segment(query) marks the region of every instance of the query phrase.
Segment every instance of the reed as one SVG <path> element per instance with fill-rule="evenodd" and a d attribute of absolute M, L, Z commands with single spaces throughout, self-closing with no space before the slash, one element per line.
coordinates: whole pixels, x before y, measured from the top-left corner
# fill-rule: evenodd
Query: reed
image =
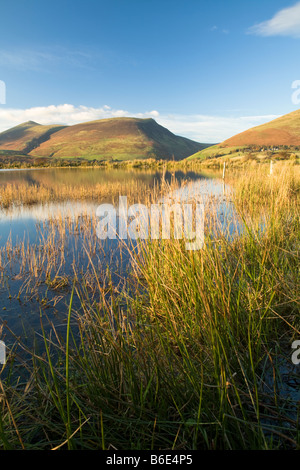
<path fill-rule="evenodd" d="M 102 184 L 98 183 L 91 186 L 85 185 L 72 185 L 68 184 L 50 185 L 42 183 L 40 184 L 24 184 L 26 183 L 15 184 L 9 183 L 0 187 L 0 208 L 5 209 L 13 205 L 20 205 L 25 206 L 40 203 L 47 203 L 53 201 L 65 201 L 72 200 L 81 201 L 88 200 L 101 201 L 107 199 L 113 200 L 120 194 L 127 194 L 129 198 L 136 194 L 140 195 L 149 191 L 149 186 L 145 183 L 130 178 L 124 182 L 107 182 Z"/>
<path fill-rule="evenodd" d="M 66 315 L 67 329 L 63 339 L 54 328 L 51 336 L 43 335 L 44 351 L 28 351 L 32 359 L 21 364 L 28 373 L 26 380 L 14 381 L 12 373 L 2 383 L 3 395 L 0 425 L 0 444 L 2 448 L 50 449 L 172 449 L 179 450 L 202 449 L 299 449 L 299 404 L 280 393 L 282 360 L 285 368 L 290 361 L 292 339 L 299 337 L 299 315 L 300 293 L 299 276 L 300 230 L 299 207 L 299 172 L 282 167 L 275 170 L 271 179 L 254 168 L 247 173 L 227 172 L 226 177 L 233 190 L 230 197 L 243 230 L 233 233 L 220 228 L 218 202 L 211 200 L 203 250 L 186 252 L 184 240 L 141 241 L 137 247 L 120 247 L 129 251 L 131 274 L 118 285 L 108 270 L 102 278 L 95 255 L 98 251 L 87 219 L 80 234 L 87 241 L 81 248 L 88 259 L 87 270 L 82 276 L 79 263 L 75 261 L 73 275 L 68 277 L 68 293 L 73 292 Z M 30 277 L 43 266 L 45 275 L 54 261 L 50 254 L 63 252 L 65 229 L 62 220 L 51 225 L 59 234 L 59 246 L 52 233 L 42 255 L 29 256 L 31 248 L 23 246 L 13 255 L 11 245 L 2 256 L 1 266 L 5 266 L 8 256 L 21 256 L 24 272 L 30 272 Z M 61 268 L 52 287 L 56 288 L 64 274 Z M 14 365 L 9 361 L 5 369 L 7 373 Z M 54 262 L 63 267 L 60 258 Z"/>

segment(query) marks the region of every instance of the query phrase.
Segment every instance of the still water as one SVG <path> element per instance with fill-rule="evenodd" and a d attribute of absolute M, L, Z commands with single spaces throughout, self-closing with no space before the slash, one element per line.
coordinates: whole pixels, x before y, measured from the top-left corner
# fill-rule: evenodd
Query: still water
<path fill-rule="evenodd" d="M 40 316 L 50 329 L 52 322 L 58 330 L 64 331 L 72 283 L 75 273 L 80 282 L 90 284 L 94 267 L 99 275 L 99 280 L 105 284 L 105 272 L 108 264 L 113 282 L 117 285 L 130 271 L 130 256 L 125 246 L 121 247 L 117 240 L 99 241 L 95 235 L 95 220 L 96 210 L 99 204 L 117 202 L 107 197 L 103 200 L 96 198 L 87 201 L 71 198 L 59 202 L 53 201 L 28 205 L 14 204 L 5 209 L 0 209 L 0 250 L 1 255 L 0 274 L 0 324 L 4 322 L 6 326 L 25 341 L 31 341 L 34 332 L 40 333 Z M 7 184 L 39 187 L 59 187 L 66 184 L 72 188 L 85 186 L 91 188 L 99 184 L 104 185 L 111 183 L 116 186 L 129 180 L 134 180 L 150 193 L 160 184 L 163 178 L 166 183 L 177 182 L 181 185 L 175 192 L 176 199 L 184 200 L 192 193 L 203 198 L 213 196 L 219 199 L 219 218 L 227 225 L 232 215 L 231 206 L 223 200 L 225 188 L 219 174 L 188 171 L 164 172 L 149 170 L 125 169 L 56 169 L 49 169 L 0 171 L 0 192 Z M 79 299 L 74 299 L 74 309 L 80 309 Z M 7 333 L 11 342 L 12 337 Z"/>
<path fill-rule="evenodd" d="M 130 276 L 131 268 L 131 256 L 125 241 L 121 246 L 118 240 L 99 240 L 95 233 L 96 208 L 103 203 L 111 203 L 115 206 L 119 196 L 117 188 L 114 197 L 96 198 L 84 200 L 72 197 L 59 201 L 52 200 L 26 205 L 18 203 L 1 210 L 1 189 L 10 184 L 15 186 L 22 185 L 27 191 L 30 186 L 55 188 L 59 191 L 60 185 L 67 185 L 76 192 L 76 188 L 83 187 L 92 188 L 97 185 L 110 185 L 120 188 L 120 183 L 125 183 L 130 179 L 140 185 L 150 194 L 164 181 L 168 184 L 176 182 L 180 186 L 165 197 L 185 202 L 192 194 L 198 201 L 215 200 L 217 209 L 216 215 L 221 228 L 231 237 L 242 231 L 243 227 L 236 214 L 230 198 L 231 188 L 224 185 L 220 174 L 189 171 L 164 172 L 149 170 L 125 169 L 57 169 L 18 170 L 0 170 L 0 340 L 4 340 L 10 353 L 15 350 L 17 342 L 16 337 L 28 348 L 32 349 L 33 341 L 43 344 L 41 322 L 48 337 L 52 335 L 53 325 L 57 334 L 65 337 L 67 316 L 73 281 L 75 277 L 78 284 L 90 290 L 90 303 L 99 301 L 98 283 L 104 290 L 107 286 L 107 267 L 109 267 L 109 276 L 117 292 L 128 287 L 127 280 Z M 299 401 L 299 391 L 295 396 L 295 388 L 283 380 L 283 388 L 280 393 Z M 73 302 L 73 308 L 80 315 L 82 306 L 76 295 Z M 284 364 L 283 376 L 288 372 Z M 73 326 L 76 330 L 76 321 Z"/>

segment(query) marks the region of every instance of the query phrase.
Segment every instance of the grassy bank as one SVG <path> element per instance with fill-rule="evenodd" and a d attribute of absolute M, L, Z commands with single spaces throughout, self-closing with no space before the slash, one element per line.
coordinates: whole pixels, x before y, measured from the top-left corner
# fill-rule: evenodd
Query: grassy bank
<path fill-rule="evenodd" d="M 1 383 L 0 446 L 4 449 L 16 448 L 37 449 L 59 448 L 80 449 L 246 449 L 299 448 L 299 403 L 281 393 L 286 373 L 291 367 L 292 341 L 299 338 L 299 331 L 300 181 L 299 166 L 279 164 L 271 177 L 268 167 L 249 167 L 246 172 L 230 172 L 228 182 L 234 190 L 232 198 L 243 232 L 233 237 L 226 231 L 219 229 L 218 209 L 210 211 L 203 250 L 187 252 L 183 240 L 148 241 L 140 244 L 138 253 L 132 251 L 133 268 L 125 289 L 117 290 L 109 280 L 104 288 L 92 260 L 89 266 L 90 278 L 80 278 L 76 269 L 71 284 L 71 297 L 65 338 L 44 335 L 45 353 L 36 352 L 23 365 L 28 372 L 28 379 L 15 382 L 12 374 L 4 379 L 4 373 L 15 367 L 11 357 L 4 369 Z M 299 367 L 289 372 L 289 381 L 299 383 Z M 75 299 L 80 299 L 80 312 L 74 307 Z M 73 344 L 73 337 L 79 330 L 79 336 Z M 71 328 L 76 319 L 76 328 Z"/>
<path fill-rule="evenodd" d="M 245 169 L 250 165 L 256 164 L 269 164 L 271 160 L 276 161 L 284 161 L 293 164 L 300 164 L 300 155 L 299 148 L 284 148 L 274 151 L 262 148 L 232 147 L 227 148 L 215 146 L 211 146 L 187 158 L 176 161 L 174 160 L 166 160 L 153 158 L 137 159 L 131 158 L 119 160 L 113 158 L 109 160 L 104 160 L 99 157 L 80 158 L 78 157 L 69 158 L 41 157 L 31 157 L 27 155 L 18 155 L 15 151 L 9 154 L 0 154 L 0 169 L 19 169 L 42 168 L 101 168 L 105 169 L 120 168 L 130 168 L 142 169 L 146 168 L 157 169 L 165 169 L 200 168 L 206 169 L 207 168 L 217 169 L 222 167 L 224 162 L 230 167 L 237 167 Z"/>

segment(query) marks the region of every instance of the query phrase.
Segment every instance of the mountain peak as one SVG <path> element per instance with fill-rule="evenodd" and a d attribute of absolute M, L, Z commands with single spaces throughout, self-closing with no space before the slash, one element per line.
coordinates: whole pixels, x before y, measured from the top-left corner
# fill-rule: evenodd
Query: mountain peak
<path fill-rule="evenodd" d="M 56 125 L 45 126 L 30 120 L 12 128 L 0 133 L 0 149 L 5 150 L 10 150 L 19 151 L 24 153 L 28 153 L 32 150 L 42 142 L 50 138 L 51 134 L 61 129 L 66 126 Z"/>
<path fill-rule="evenodd" d="M 35 122 L 35 121 L 30 120 L 28 121 L 27 121 L 23 124 L 26 125 L 32 125 L 36 126 L 36 125 L 40 126 L 41 124 Z"/>

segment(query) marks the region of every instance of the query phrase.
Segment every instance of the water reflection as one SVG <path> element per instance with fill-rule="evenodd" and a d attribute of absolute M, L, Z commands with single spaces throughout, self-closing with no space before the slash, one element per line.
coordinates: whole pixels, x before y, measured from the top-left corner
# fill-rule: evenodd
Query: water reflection
<path fill-rule="evenodd" d="M 113 282 L 118 285 L 121 277 L 126 275 L 130 269 L 130 257 L 124 244 L 121 249 L 117 240 L 108 240 L 104 242 L 96 238 L 95 229 L 96 209 L 103 201 L 98 200 L 86 201 L 69 201 L 40 203 L 29 206 L 15 205 L 0 211 L 0 239 L 1 257 L 0 272 L 1 276 L 0 291 L 0 320 L 5 321 L 14 332 L 31 341 L 29 332 L 31 328 L 36 331 L 40 331 L 40 313 L 49 321 L 49 328 L 52 322 L 63 331 L 70 294 L 71 286 L 68 282 L 74 276 L 74 272 L 87 283 L 91 283 L 91 257 L 98 274 L 99 281 L 105 285 L 105 267 L 109 264 Z M 92 185 L 101 183 L 126 181 L 129 177 L 146 183 L 150 192 L 158 184 L 164 181 L 168 184 L 175 181 L 183 185 L 168 196 L 183 201 L 192 196 L 207 202 L 210 196 L 214 196 L 218 201 L 218 216 L 224 227 L 229 224 L 229 220 L 232 216 L 232 209 L 225 200 L 229 187 L 224 189 L 222 181 L 213 174 L 204 174 L 190 171 L 162 172 L 150 170 L 125 170 L 73 169 L 46 169 L 34 170 L 0 171 L 0 185 L 15 184 L 58 186 L 62 184 L 79 185 Z M 80 309 L 80 301 L 75 299 L 74 308 Z"/>
<path fill-rule="evenodd" d="M 0 187 L 9 184 L 43 185 L 59 187 L 60 184 L 67 184 L 74 187 L 85 185 L 91 186 L 102 183 L 127 181 L 129 177 L 147 184 L 150 191 L 156 185 L 161 183 L 162 179 L 169 184 L 173 181 L 180 183 L 185 182 L 183 186 L 172 195 L 182 200 L 189 195 L 204 197 L 210 195 L 219 196 L 224 193 L 224 189 L 220 181 L 215 179 L 216 173 L 199 173 L 192 171 L 161 172 L 150 170 L 118 169 L 111 170 L 66 168 L 53 168 L 55 169 L 13 170 L 0 170 Z M 104 202 L 109 203 L 114 201 L 105 199 L 105 201 L 100 200 L 94 201 L 78 201 L 50 202 L 29 206 L 13 205 L 6 209 L 0 209 L 0 247 L 5 245 L 10 236 L 13 245 L 24 239 L 35 242 L 36 223 L 58 217 L 66 217 L 77 218 L 83 215 L 94 215 L 98 205 Z"/>

